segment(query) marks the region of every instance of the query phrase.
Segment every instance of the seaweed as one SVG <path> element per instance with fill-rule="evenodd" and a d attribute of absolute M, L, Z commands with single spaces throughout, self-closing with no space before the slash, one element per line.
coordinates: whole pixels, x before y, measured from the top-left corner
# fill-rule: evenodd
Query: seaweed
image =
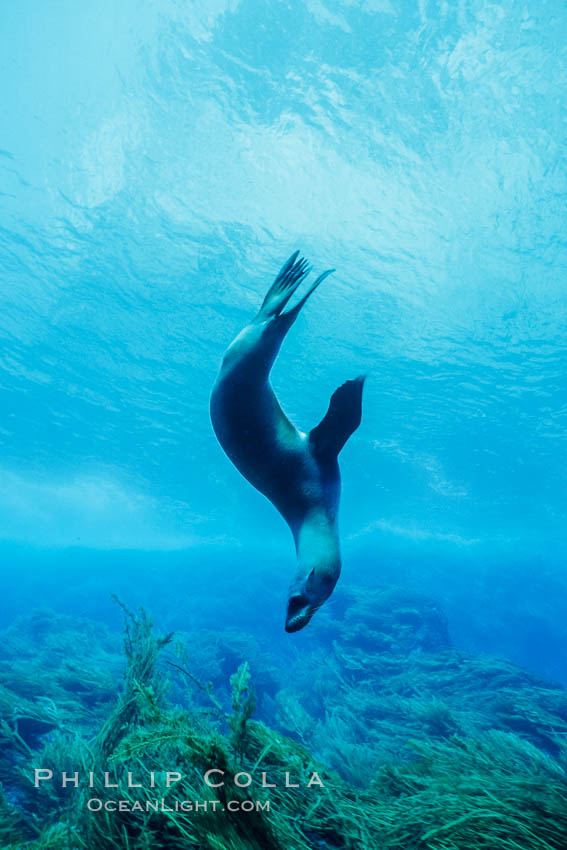
<path fill-rule="evenodd" d="M 117 704 L 97 736 L 97 747 L 103 759 L 114 750 L 130 725 L 134 724 L 139 720 L 142 709 L 149 702 L 157 707 L 164 694 L 165 684 L 163 677 L 155 672 L 155 668 L 160 651 L 173 640 L 173 633 L 160 637 L 154 636 L 152 620 L 143 608 L 136 617 L 117 597 L 113 597 L 124 611 L 124 646 L 127 663 L 124 688 Z"/>
<path fill-rule="evenodd" d="M 0 795 L 0 846 L 10 850 L 177 848 L 181 850 L 423 850 L 564 850 L 567 845 L 566 691 L 500 659 L 466 656 L 450 646 L 442 615 L 432 603 L 391 591 L 362 595 L 351 590 L 330 654 L 319 646 L 294 657 L 294 677 L 278 677 L 276 659 L 243 638 L 234 652 L 234 633 L 216 635 L 214 680 L 202 682 L 204 652 L 197 635 L 157 635 L 147 611 L 132 612 L 121 602 L 124 621 L 122 674 L 112 638 L 99 628 L 87 625 L 93 658 L 110 660 L 114 697 L 99 700 L 105 675 L 72 655 L 72 622 L 43 613 L 10 628 L 8 643 L 21 654 L 0 685 L 0 776 L 5 786 Z M 33 768 L 39 766 L 52 772 L 79 771 L 79 782 L 33 784 Z M 33 682 L 28 665 L 33 663 L 26 639 L 39 640 L 46 669 Z M 122 800 L 127 810 L 91 812 L 89 801 Z M 249 660 L 239 660 L 247 645 L 255 668 L 265 665 L 257 683 Z M 211 767 L 216 771 L 213 786 L 204 778 Z M 192 811 L 177 806 L 180 800 L 192 804 Z M 239 663 L 229 672 L 227 659 Z M 71 670 L 77 677 L 69 688 Z"/>
<path fill-rule="evenodd" d="M 436 848 L 450 850 L 562 850 L 567 837 L 567 806 L 565 776 L 559 766 L 533 746 L 510 733 L 491 731 L 482 738 L 453 738 L 448 741 L 414 741 L 411 746 L 418 758 L 398 768 L 390 765 L 379 772 L 373 784 L 374 798 L 388 818 L 384 831 L 384 846 L 388 848 Z"/>
<path fill-rule="evenodd" d="M 255 690 L 251 678 L 248 663 L 244 662 L 230 678 L 232 693 L 232 714 L 229 720 L 229 724 L 231 735 L 231 744 L 237 759 L 241 759 L 244 752 L 248 722 L 254 712 L 256 704 Z"/>

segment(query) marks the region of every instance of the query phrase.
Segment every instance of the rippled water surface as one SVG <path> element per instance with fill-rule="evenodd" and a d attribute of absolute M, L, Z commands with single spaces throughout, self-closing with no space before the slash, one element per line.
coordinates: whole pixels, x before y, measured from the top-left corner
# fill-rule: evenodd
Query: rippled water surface
<path fill-rule="evenodd" d="M 463 570 L 457 598 L 473 593 L 480 563 L 495 578 L 523 563 L 518 606 L 535 592 L 543 575 L 560 573 L 565 552 L 566 456 L 566 165 L 567 15 L 562 2 L 396 2 L 392 0 L 262 2 L 258 0 L 45 2 L 3 5 L 0 39 L 3 91 L 1 102 L 1 417 L 0 534 L 14 545 L 172 551 L 217 546 L 227 563 L 250 550 L 265 572 L 280 558 L 286 571 L 293 565 L 291 540 L 277 513 L 231 467 L 217 445 L 209 423 L 208 397 L 220 357 L 229 340 L 256 310 L 278 266 L 298 246 L 318 270 L 338 269 L 311 300 L 286 342 L 272 377 L 283 407 L 305 431 L 318 422 L 336 385 L 368 371 L 363 424 L 343 453 L 342 531 L 353 580 L 369 569 L 376 581 L 392 579 L 398 562 L 429 563 L 441 585 Z M 557 599 L 546 589 L 538 616 Z"/>

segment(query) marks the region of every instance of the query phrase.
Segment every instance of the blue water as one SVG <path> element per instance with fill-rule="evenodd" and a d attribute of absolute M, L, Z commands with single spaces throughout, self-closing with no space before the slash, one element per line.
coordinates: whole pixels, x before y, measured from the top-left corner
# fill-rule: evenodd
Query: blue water
<path fill-rule="evenodd" d="M 0 10 L 1 115 L 0 346 L 1 389 L 0 550 L 5 619 L 37 605 L 110 619 L 109 590 L 152 608 L 160 621 L 233 622 L 266 635 L 283 635 L 286 589 L 295 564 L 291 536 L 272 506 L 240 477 L 217 445 L 208 418 L 208 397 L 224 347 L 256 311 L 278 267 L 297 246 L 319 271 L 338 269 L 314 295 L 287 339 L 274 371 L 273 384 L 289 416 L 305 431 L 320 421 L 332 391 L 346 379 L 368 371 L 362 425 L 342 453 L 343 583 L 405 586 L 435 596 L 446 609 L 454 642 L 467 649 L 495 652 L 567 682 L 565 661 L 567 430 L 566 266 L 567 14 L 559 0 L 520 3 L 291 0 L 288 4 L 242 0 L 86 2 L 29 0 Z"/>

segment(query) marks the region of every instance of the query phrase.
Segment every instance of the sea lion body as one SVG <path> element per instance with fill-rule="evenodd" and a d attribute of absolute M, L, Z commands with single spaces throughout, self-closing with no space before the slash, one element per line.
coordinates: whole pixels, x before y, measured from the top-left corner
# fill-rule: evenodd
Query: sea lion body
<path fill-rule="evenodd" d="M 340 476 L 337 454 L 360 421 L 362 378 L 347 382 L 334 393 L 326 416 L 319 425 L 308 434 L 299 431 L 289 420 L 281 408 L 269 381 L 270 371 L 285 336 L 308 297 L 330 272 L 323 273 L 296 306 L 282 313 L 283 308 L 309 270 L 304 260 L 297 261 L 297 251 L 282 268 L 255 319 L 241 331 L 225 352 L 220 371 L 212 392 L 210 407 L 212 424 L 221 446 L 242 475 L 271 501 L 287 522 L 294 537 L 298 560 L 298 569 L 290 589 L 286 631 L 296 631 L 303 627 L 331 593 L 340 574 L 341 564 L 337 519 L 340 494 Z"/>

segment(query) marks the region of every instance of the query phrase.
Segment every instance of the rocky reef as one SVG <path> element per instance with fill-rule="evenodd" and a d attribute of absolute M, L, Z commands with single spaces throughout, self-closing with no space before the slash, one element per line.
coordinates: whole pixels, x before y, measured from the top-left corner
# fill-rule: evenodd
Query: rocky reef
<path fill-rule="evenodd" d="M 230 630 L 159 635 L 146 611 L 132 612 L 122 603 L 125 624 L 122 639 L 99 623 L 41 612 L 22 618 L 0 634 L 0 848 L 39 850 L 73 848 L 195 848 L 203 850 L 349 850 L 564 850 L 567 845 L 567 783 L 566 779 L 567 691 L 500 659 L 464 655 L 452 646 L 443 614 L 432 601 L 391 588 L 373 591 L 345 588 L 328 611 L 321 611 L 300 651 L 289 645 L 263 647 L 257 637 Z"/>

